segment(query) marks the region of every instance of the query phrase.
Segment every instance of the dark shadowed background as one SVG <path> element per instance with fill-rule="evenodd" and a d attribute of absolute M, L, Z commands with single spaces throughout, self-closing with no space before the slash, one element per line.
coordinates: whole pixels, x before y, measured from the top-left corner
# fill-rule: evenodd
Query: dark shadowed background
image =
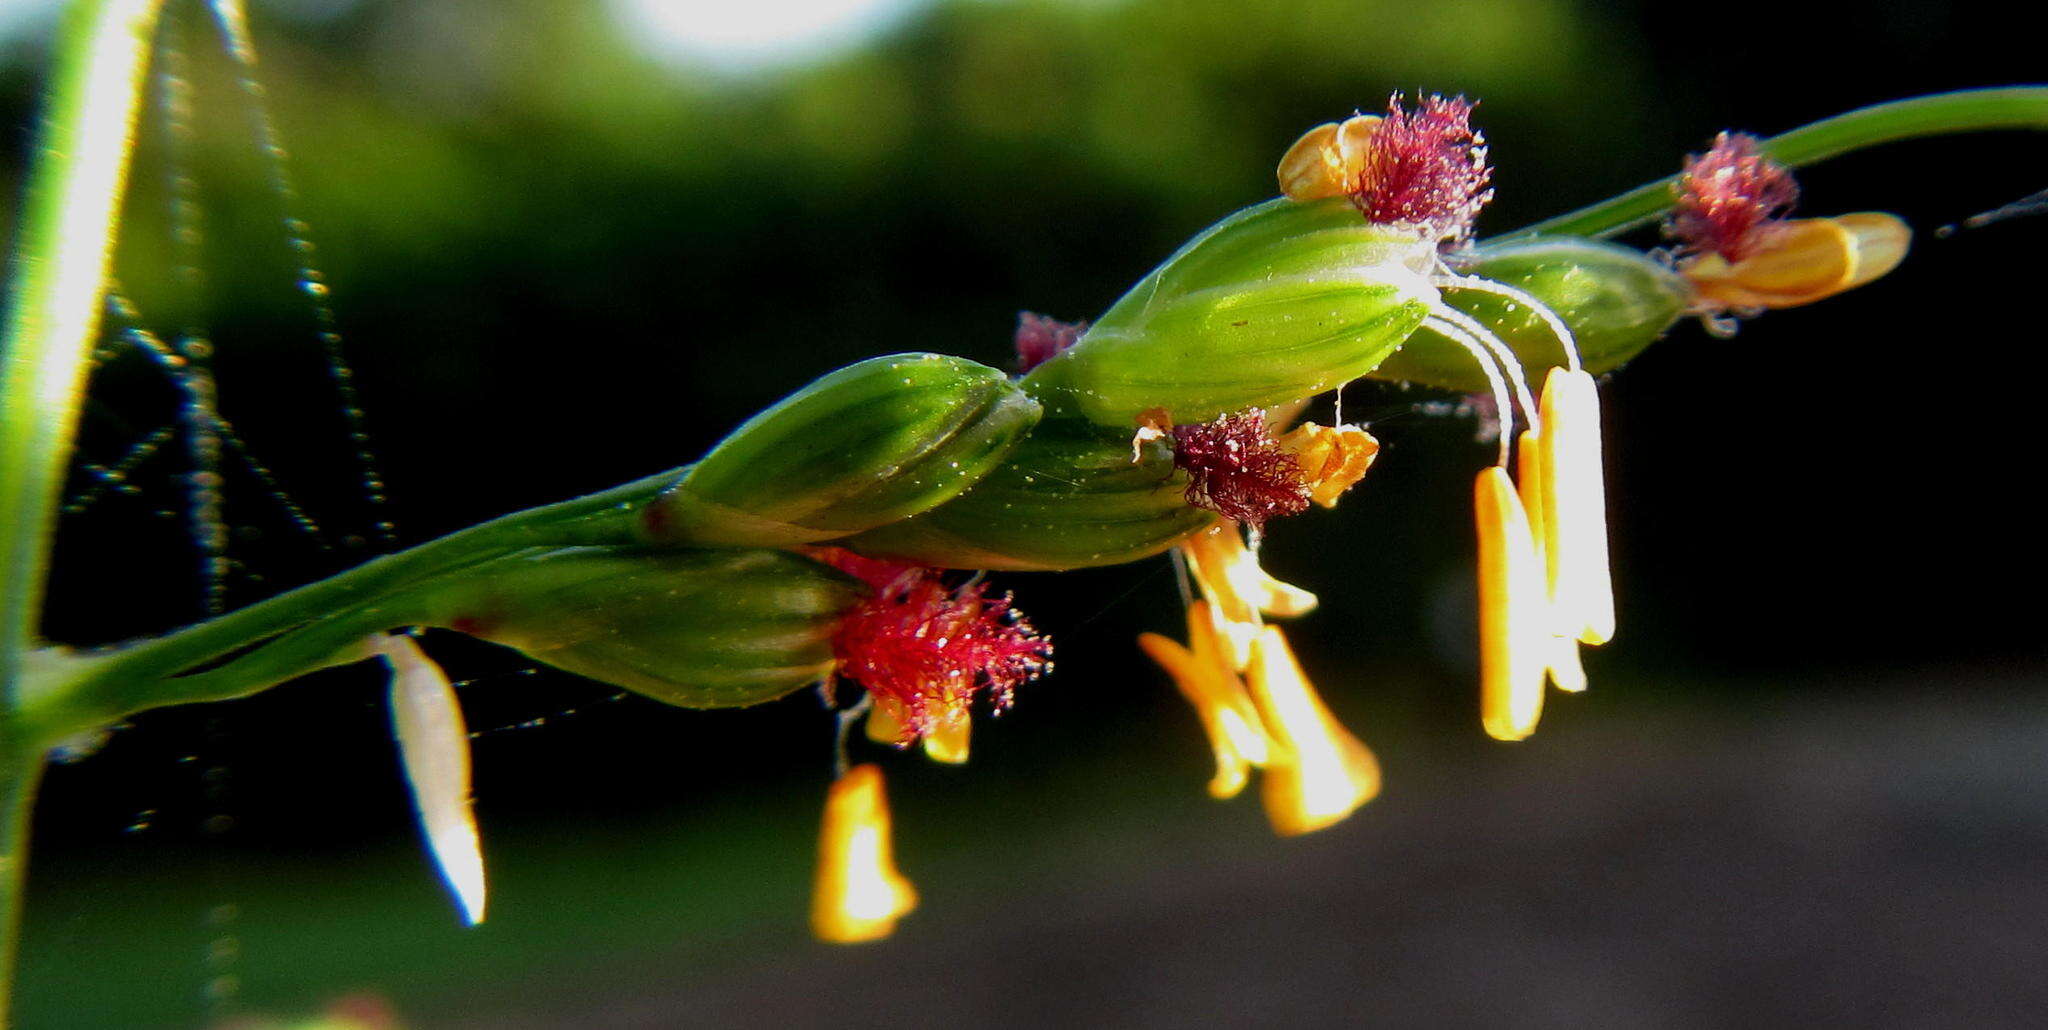
<path fill-rule="evenodd" d="M 807 694 L 743 713 L 676 711 L 458 639 L 431 638 L 468 710 L 476 742 L 479 807 L 494 884 L 491 921 L 463 932 L 417 846 L 374 673 L 331 671 L 245 702 L 142 716 L 90 757 L 54 770 L 38 810 L 21 1018 L 30 1027 L 201 1027 L 237 1014 L 312 1015 L 338 995 L 378 994 L 413 1026 L 1444 1024 L 1448 1025 L 2041 1025 L 2048 1001 L 2048 647 L 2038 627 L 2048 550 L 2040 531 L 2043 219 L 2020 219 L 1936 239 L 1933 229 L 2048 187 L 2048 140 L 2010 135 L 1909 143 L 1806 172 L 1805 213 L 1893 210 L 1922 231 L 1905 266 L 1875 286 L 1714 339 L 1684 324 L 1605 390 L 1621 636 L 1589 659 L 1594 691 L 1554 703 L 1536 739 L 1513 747 L 1483 740 L 1473 711 L 1468 484 L 1488 455 L 1468 421 L 1423 414 L 1427 394 L 1358 386 L 1346 398 L 1386 445 L 1379 467 L 1342 507 L 1274 527 L 1267 564 L 1324 598 L 1291 632 L 1329 702 L 1386 764 L 1386 795 L 1336 830 L 1276 843 L 1251 798 L 1211 803 L 1198 724 L 1130 640 L 1179 623 L 1167 564 L 1000 580 L 1059 645 L 1059 671 L 976 732 L 974 762 L 958 770 L 885 754 L 906 870 L 926 899 L 892 942 L 846 950 L 810 943 L 802 926 L 817 804 L 829 772 L 830 720 Z M 391 500 L 384 516 L 368 505 L 248 111 L 197 3 L 172 4 L 197 106 L 190 158 L 173 160 L 161 118 L 146 123 L 118 271 L 152 329 L 211 333 L 224 413 L 322 532 L 299 533 L 262 482 L 226 465 L 236 602 L 363 561 L 385 516 L 403 543 L 687 462 L 745 417 L 818 374 L 873 353 L 932 349 L 1002 364 L 1017 310 L 1090 318 L 1194 231 L 1273 192 L 1272 163 L 1301 130 L 1409 89 L 1473 95 L 1499 171 L 1481 233 L 1504 231 L 1668 173 L 1722 127 L 1772 133 L 1859 105 L 1927 91 L 2044 79 L 2048 16 L 1977 2 L 1750 8 L 1614 0 L 889 2 L 829 33 L 789 43 L 829 5 L 572 0 L 274 0 L 254 4 L 266 81 Z M 46 634 L 85 645 L 167 629 L 203 614 L 173 448 L 63 528 Z M 0 0 L 0 104 L 9 133 L 0 216 L 10 227 L 51 37 L 46 4 Z M 103 463 L 177 417 L 177 395 L 138 357 L 116 357 L 96 374 L 80 458 Z M 184 174 L 204 207 L 203 285 L 178 285 L 166 199 Z"/>

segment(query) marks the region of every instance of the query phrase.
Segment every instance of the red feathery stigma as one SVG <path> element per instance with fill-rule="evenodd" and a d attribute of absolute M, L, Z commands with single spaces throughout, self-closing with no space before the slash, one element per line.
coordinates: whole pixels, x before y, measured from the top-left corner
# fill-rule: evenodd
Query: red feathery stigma
<path fill-rule="evenodd" d="M 1413 113 L 1403 108 L 1399 92 L 1389 98 L 1388 112 L 1368 137 L 1360 171 L 1350 198 L 1370 222 L 1419 229 L 1436 239 L 1462 240 L 1469 235 L 1479 210 L 1492 199 L 1484 136 L 1469 126 L 1473 104 L 1462 97 L 1448 99 L 1434 94 L 1424 98 Z"/>
<path fill-rule="evenodd" d="M 1174 465 L 1188 473 L 1190 481 L 1185 494 L 1189 504 L 1256 527 L 1271 518 L 1299 513 L 1308 507 L 1312 493 L 1305 473 L 1294 456 L 1281 448 L 1271 433 L 1261 408 L 1223 415 L 1208 423 L 1173 426 Z"/>
<path fill-rule="evenodd" d="M 859 579 L 877 593 L 887 593 L 896 587 L 898 583 L 934 571 L 928 567 L 887 559 L 868 557 L 840 547 L 821 546 L 802 549 L 807 555 L 840 571 Z"/>
<path fill-rule="evenodd" d="M 937 569 L 865 557 L 837 548 L 817 548 L 811 555 L 869 584 L 875 591 L 842 617 L 832 640 L 839 674 L 860 684 L 877 698 L 900 702 L 913 737 L 929 731 L 942 712 L 970 703 L 977 692 L 985 692 L 999 712 L 1012 703 L 1015 689 L 1051 670 L 1052 644 L 1012 607 L 1011 595 L 989 596 L 983 582 L 948 587 Z"/>
<path fill-rule="evenodd" d="M 1679 241 L 1682 254 L 1716 253 L 1731 263 L 1748 256 L 1797 200 L 1800 192 L 1789 170 L 1756 150 L 1758 139 L 1746 134 L 1721 132 L 1705 155 L 1690 156 L 1674 188 L 1677 196 L 1674 211 L 1664 227 L 1665 236 Z"/>
<path fill-rule="evenodd" d="M 1030 312 L 1019 312 L 1018 323 L 1014 338 L 1018 372 L 1026 373 L 1075 344 L 1088 328 L 1088 322 L 1067 323 Z"/>

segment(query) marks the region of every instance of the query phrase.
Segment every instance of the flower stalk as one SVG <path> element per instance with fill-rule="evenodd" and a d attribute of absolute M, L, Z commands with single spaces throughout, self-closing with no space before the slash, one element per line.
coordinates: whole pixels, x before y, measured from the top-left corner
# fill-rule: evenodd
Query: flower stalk
<path fill-rule="evenodd" d="M 1544 668 L 1560 687 L 1583 686 L 1573 640 L 1598 643 L 1613 632 L 1598 484 L 1597 403 L 1590 374 L 1616 366 L 1660 335 L 1715 278 L 1803 302 L 1869 280 L 1903 254 L 1903 237 L 1865 216 L 1845 216 L 1786 240 L 1785 266 L 1675 269 L 1594 240 L 1649 223 L 1673 207 L 1672 178 L 1461 252 L 1489 180 L 1468 104 L 1440 99 L 1315 131 L 1281 169 L 1290 197 L 1239 211 L 1189 242 L 1086 329 L 1034 323 L 1028 373 L 1018 380 L 956 358 L 881 359 L 829 377 L 740 429 L 703 462 L 580 499 L 505 516 L 165 636 L 95 653 L 33 647 L 61 485 L 100 314 L 159 0 L 76 0 L 67 21 L 45 123 L 33 161 L 0 358 L 0 1006 L 17 935 L 28 822 L 44 751 L 58 739 L 152 707 L 240 697 L 318 668 L 366 659 L 392 627 L 425 623 L 504 641 L 544 660 L 684 706 L 757 703 L 869 661 L 872 692 L 935 627 L 982 626 L 983 654 L 907 677 L 872 728 L 916 731 L 941 761 L 967 757 L 966 699 L 977 687 L 1007 698 L 1002 661 L 1035 675 L 1049 658 L 1024 623 L 977 623 L 1010 610 L 978 585 L 929 588 L 865 649 L 845 647 L 854 611 L 907 599 L 788 547 L 826 543 L 925 569 L 1064 569 L 1125 562 L 1185 545 L 1210 603 L 1190 612 L 1193 649 L 1148 643 L 1195 703 L 1217 746 L 1216 794 L 1236 793 L 1261 763 L 1267 812 L 1280 833 L 1303 833 L 1337 821 L 1379 790 L 1378 763 L 1320 702 L 1269 615 L 1300 614 L 1314 599 L 1265 577 L 1232 523 L 1188 501 L 1218 499 L 1215 476 L 1243 471 L 1227 455 L 1192 461 L 1193 444 L 1240 441 L 1179 432 L 1132 444 L 1135 420 L 1163 408 L 1184 428 L 1230 422 L 1257 408 L 1294 412 L 1305 398 L 1366 375 L 1466 388 L 1482 373 L 1510 422 L 1517 395 L 1528 423 L 1520 487 L 1508 475 L 1510 439 L 1478 485 L 1483 595 L 1502 599 L 1500 735 L 1526 735 L 1540 707 Z M 828 940 L 881 937 L 916 900 L 892 860 L 879 770 L 863 765 L 843 775 L 828 801 L 814 924 Z M 1792 167 L 1890 140 L 1985 129 L 2048 129 L 2048 87 L 1958 92 L 1866 108 L 1758 143 L 1758 152 Z M 468 911 L 480 915 L 483 895 L 462 776 L 419 771 L 421 813 Z M 1333 501 L 1371 462 L 1371 437 L 1338 429 L 1249 448 L 1304 468 L 1300 503 Z M 427 689 L 404 719 L 434 721 L 445 759 L 452 707 Z M 1551 373 L 1541 411 L 1531 411 L 1522 366 Z M 407 652 L 412 685 L 433 686 Z"/>
<path fill-rule="evenodd" d="M 60 55 L 28 181 L 25 212 L 12 271 L 4 338 L 0 338 L 0 696 L 11 700 L 23 655 L 36 632 L 58 502 L 69 462 L 91 349 L 97 343 L 102 307 L 160 6 L 159 0 L 83 0 L 72 5 L 61 30 Z"/>
<path fill-rule="evenodd" d="M 71 454 L 91 349 L 96 344 L 102 307 L 161 0 L 77 0 L 67 13 L 60 31 L 56 69 L 29 170 L 23 216 L 11 269 L 5 329 L 0 331 L 0 1026 L 8 1022 L 26 872 L 31 815 L 46 742 L 24 729 L 18 716 L 24 667 L 39 624 L 58 505 Z"/>
<path fill-rule="evenodd" d="M 1758 152 L 1795 169 L 1886 143 L 1956 134 L 2007 130 L 2048 131 L 2048 85 L 1963 90 L 1877 104 L 1825 119 L 1759 142 Z M 1607 238 L 1653 224 L 1670 213 L 1675 204 L 1674 189 L 1682 175 L 1676 174 L 1647 183 L 1592 205 L 1530 225 L 1499 238 L 1501 243 L 1546 235 Z"/>

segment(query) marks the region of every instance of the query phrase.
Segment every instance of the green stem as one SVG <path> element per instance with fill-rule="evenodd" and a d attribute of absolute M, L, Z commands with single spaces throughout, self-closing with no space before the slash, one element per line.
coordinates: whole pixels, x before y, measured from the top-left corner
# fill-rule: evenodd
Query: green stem
<path fill-rule="evenodd" d="M 25 897 L 30 824 L 35 793 L 43 770 L 42 752 L 32 748 L 21 748 L 22 741 L 10 739 L 0 743 L 0 799 L 0 1026 L 10 1025 L 9 1002 L 11 998 Z"/>
<path fill-rule="evenodd" d="M 526 548 L 635 544 L 640 507 L 674 482 L 682 472 L 669 471 L 586 497 L 517 512 L 372 561 L 347 571 L 170 634 L 79 659 L 73 669 L 24 698 L 24 714 L 47 733 L 59 735 L 99 725 L 148 708 L 242 696 L 327 665 L 354 660 L 345 653 L 350 640 L 409 621 L 407 613 L 380 609 L 377 600 L 393 591 L 426 578 Z M 192 668 L 260 643 L 264 646 L 218 669 L 189 674 Z"/>
<path fill-rule="evenodd" d="M 374 634 L 420 621 L 411 611 L 373 604 L 297 629 L 219 667 L 175 678 L 167 685 L 182 704 L 226 700 L 248 696 L 322 669 L 345 665 L 376 656 L 367 643 Z M 128 700 L 130 712 L 159 706 L 157 690 Z"/>
<path fill-rule="evenodd" d="M 0 702 L 12 699 L 22 656 L 36 632 L 57 508 L 71 452 L 90 351 L 98 336 L 101 307 L 161 0 L 78 0 L 69 11 L 62 31 L 57 71 L 38 144 L 32 159 L 4 335 L 0 340 Z"/>
<path fill-rule="evenodd" d="M 91 348 L 97 339 L 105 290 L 161 0 L 77 0 L 65 16 L 45 119 L 31 161 L 0 346 L 0 1026 L 8 1025 L 28 855 L 29 822 L 42 769 L 42 748 L 23 732 L 17 696 L 23 666 L 38 626 L 58 505 L 72 449 Z"/>
<path fill-rule="evenodd" d="M 1996 130 L 2048 130 L 2048 85 L 1959 91 L 1875 105 L 1816 122 L 1761 142 L 1761 150 L 1786 165 L 1799 167 L 1879 144 L 1932 136 Z M 1641 186 L 1608 200 L 1534 224 L 1500 238 L 1510 240 L 1539 234 L 1608 237 L 1655 222 L 1671 210 L 1676 174 Z"/>

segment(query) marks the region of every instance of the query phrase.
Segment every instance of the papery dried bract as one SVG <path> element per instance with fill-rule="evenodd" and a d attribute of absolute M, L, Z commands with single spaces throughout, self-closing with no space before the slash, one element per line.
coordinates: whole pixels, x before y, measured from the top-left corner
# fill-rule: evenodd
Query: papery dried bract
<path fill-rule="evenodd" d="M 477 828 L 472 809 L 469 739 L 453 688 L 440 667 L 425 656 L 410 636 L 378 635 L 371 644 L 391 668 L 389 704 L 395 737 L 420 824 L 438 869 L 460 903 L 465 921 L 472 925 L 483 921 L 486 902 L 485 874 Z"/>

